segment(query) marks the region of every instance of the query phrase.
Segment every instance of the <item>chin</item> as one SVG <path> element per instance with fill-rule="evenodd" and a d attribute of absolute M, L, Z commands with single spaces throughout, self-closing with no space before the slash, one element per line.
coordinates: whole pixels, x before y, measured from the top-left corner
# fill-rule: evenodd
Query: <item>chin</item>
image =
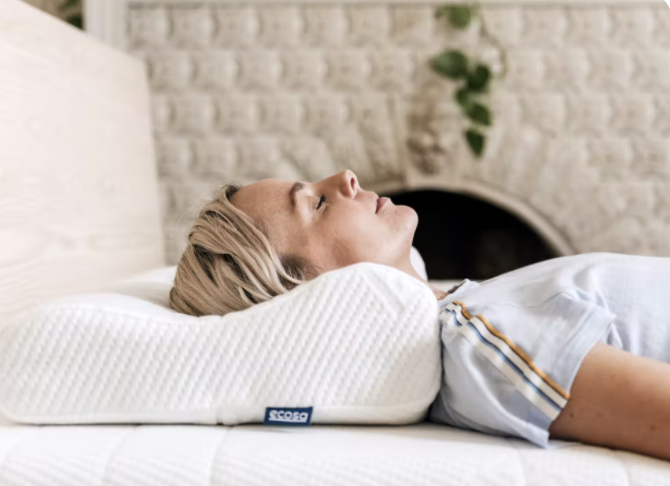
<path fill-rule="evenodd" d="M 400 223 L 400 227 L 405 229 L 409 234 L 410 239 L 413 238 L 414 233 L 418 224 L 418 215 L 414 209 L 408 206 L 401 206 L 403 205 L 394 207 L 396 211 L 396 216 L 401 224 Z"/>
<path fill-rule="evenodd" d="M 415 231 L 418 224 L 418 216 L 416 212 L 413 208 L 406 206 L 393 206 L 393 214 L 391 232 L 387 240 L 385 256 L 388 265 L 400 268 L 405 262 L 410 253 Z"/>

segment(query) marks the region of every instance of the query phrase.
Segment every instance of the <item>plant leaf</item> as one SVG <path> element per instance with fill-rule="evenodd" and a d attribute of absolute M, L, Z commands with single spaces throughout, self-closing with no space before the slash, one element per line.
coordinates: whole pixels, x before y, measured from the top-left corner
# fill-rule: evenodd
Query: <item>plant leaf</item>
<path fill-rule="evenodd" d="M 476 102 L 473 102 L 467 110 L 467 114 L 469 118 L 473 121 L 482 125 L 491 126 L 491 114 L 489 110 L 486 106 Z"/>
<path fill-rule="evenodd" d="M 475 69 L 468 74 L 467 80 L 467 84 L 470 89 L 474 91 L 484 91 L 489 83 L 491 77 L 491 73 L 487 66 L 479 64 Z"/>
<path fill-rule="evenodd" d="M 450 22 L 455 28 L 464 29 L 469 25 L 472 17 L 472 11 L 470 7 L 461 5 L 459 6 L 454 6 L 449 9 L 449 18 Z"/>
<path fill-rule="evenodd" d="M 480 158 L 483 152 L 485 144 L 485 136 L 475 129 L 472 128 L 465 131 L 466 138 L 469 146 L 477 158 Z"/>
<path fill-rule="evenodd" d="M 60 5 L 59 5 L 58 9 L 61 13 L 71 9 L 80 5 L 80 0 L 66 0 L 65 2 Z"/>
<path fill-rule="evenodd" d="M 458 90 L 455 94 L 455 98 L 459 105 L 467 112 L 474 100 L 471 99 L 471 93 L 466 85 Z"/>
<path fill-rule="evenodd" d="M 82 15 L 76 14 L 78 15 L 73 15 L 67 18 L 66 21 L 70 24 L 78 28 L 83 30 L 83 22 Z"/>
<path fill-rule="evenodd" d="M 432 65 L 435 71 L 443 75 L 453 79 L 466 78 L 468 65 L 467 59 L 463 53 L 455 50 L 450 51 L 445 51 L 432 59 Z"/>

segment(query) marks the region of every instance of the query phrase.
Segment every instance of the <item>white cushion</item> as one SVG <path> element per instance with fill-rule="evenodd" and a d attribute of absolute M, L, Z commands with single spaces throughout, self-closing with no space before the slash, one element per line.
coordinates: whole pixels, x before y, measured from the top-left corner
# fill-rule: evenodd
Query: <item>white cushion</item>
<path fill-rule="evenodd" d="M 412 266 L 423 279 L 428 280 L 425 262 L 424 261 L 420 253 L 416 248 L 412 246 L 410 253 L 410 261 Z"/>
<path fill-rule="evenodd" d="M 439 389 L 441 374 L 440 345 L 436 298 L 425 285 L 397 269 L 372 263 L 361 263 L 326 273 L 288 293 L 244 311 L 221 316 L 193 317 L 167 308 L 167 299 L 176 267 L 168 267 L 117 283 L 114 291 L 80 294 L 48 301 L 30 309 L 0 329 L 0 408 L 12 421 L 41 424 L 94 423 L 174 423 L 233 424 L 263 422 L 266 407 L 313 407 L 312 423 L 408 424 L 422 420 Z"/>

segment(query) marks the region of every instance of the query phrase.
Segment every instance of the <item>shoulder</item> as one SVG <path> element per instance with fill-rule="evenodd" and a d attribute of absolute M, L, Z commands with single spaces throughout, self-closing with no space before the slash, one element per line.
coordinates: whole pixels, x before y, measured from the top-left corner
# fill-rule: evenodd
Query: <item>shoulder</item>
<path fill-rule="evenodd" d="M 440 316 L 444 369 L 442 407 L 451 420 L 487 433 L 492 431 L 524 437 L 538 444 L 546 444 L 549 425 L 566 404 L 572 380 L 583 357 L 598 339 L 604 335 L 615 316 L 604 308 L 576 297 L 574 293 L 556 286 L 547 286 L 544 292 L 521 283 L 491 286 L 498 292 L 490 292 L 489 283 L 467 288 L 442 309 Z"/>
<path fill-rule="evenodd" d="M 590 300 L 587 295 L 597 281 L 602 270 L 612 262 L 622 263 L 628 256 L 610 253 L 588 253 L 550 259 L 512 271 L 482 282 L 480 286 L 468 293 L 468 300 L 480 302 L 508 302 L 526 306 L 536 305 L 546 301 L 560 294 L 567 294 L 575 298 Z"/>

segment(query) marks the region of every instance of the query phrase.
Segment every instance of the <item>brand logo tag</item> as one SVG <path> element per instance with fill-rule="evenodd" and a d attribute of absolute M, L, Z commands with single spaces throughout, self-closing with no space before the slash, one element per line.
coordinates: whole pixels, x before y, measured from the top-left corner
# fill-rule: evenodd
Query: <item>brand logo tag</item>
<path fill-rule="evenodd" d="M 313 407 L 299 408 L 271 407 L 267 407 L 266 410 L 263 424 L 268 425 L 284 425 L 309 426 L 311 422 Z"/>

